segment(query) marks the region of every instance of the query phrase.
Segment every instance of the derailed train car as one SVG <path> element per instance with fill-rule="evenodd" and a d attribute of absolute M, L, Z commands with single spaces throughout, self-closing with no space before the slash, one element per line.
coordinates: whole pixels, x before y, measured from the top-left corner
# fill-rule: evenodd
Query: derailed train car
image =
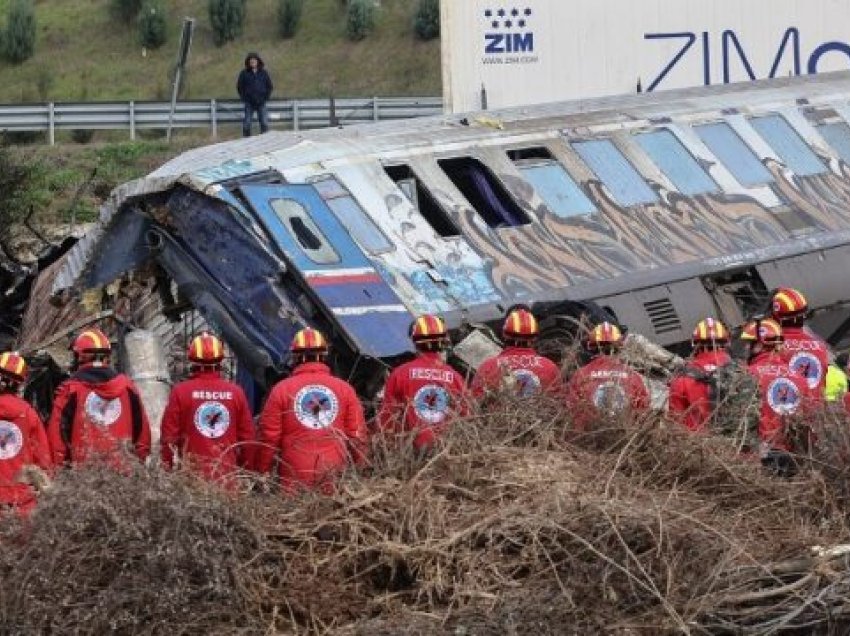
<path fill-rule="evenodd" d="M 240 363 L 262 387 L 286 367 L 288 342 L 299 325 L 310 324 L 329 332 L 336 347 L 338 367 L 369 394 L 381 381 L 380 367 L 410 352 L 407 328 L 420 312 L 442 313 L 459 338 L 477 325 L 496 325 L 508 307 L 519 302 L 531 305 L 541 317 L 545 339 L 565 336 L 583 312 L 609 313 L 636 332 L 674 350 L 687 342 L 692 325 L 705 315 L 715 315 L 734 325 L 760 309 L 771 288 L 786 284 L 804 289 L 814 311 L 814 328 L 836 343 L 850 331 L 846 302 L 850 301 L 850 73 L 558 104 L 301 133 L 275 133 L 191 150 L 146 177 L 119 187 L 104 207 L 98 228 L 77 245 L 53 285 L 54 294 L 106 284 L 127 271 L 144 269 L 159 280 L 166 315 L 194 309 L 225 336 Z"/>

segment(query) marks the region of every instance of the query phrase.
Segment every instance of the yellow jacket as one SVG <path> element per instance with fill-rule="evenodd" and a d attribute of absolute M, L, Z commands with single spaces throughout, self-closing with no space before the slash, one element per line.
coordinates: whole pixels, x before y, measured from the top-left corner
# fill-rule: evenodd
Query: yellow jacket
<path fill-rule="evenodd" d="M 848 390 L 848 378 L 846 374 L 841 368 L 834 364 L 830 364 L 827 370 L 824 395 L 827 401 L 836 401 L 841 399 Z"/>

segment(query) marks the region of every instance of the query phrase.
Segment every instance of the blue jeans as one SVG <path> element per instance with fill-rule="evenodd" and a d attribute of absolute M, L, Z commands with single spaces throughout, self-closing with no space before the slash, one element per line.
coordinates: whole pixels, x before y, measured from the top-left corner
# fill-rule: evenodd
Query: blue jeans
<path fill-rule="evenodd" d="M 256 107 L 246 102 L 244 104 L 243 127 L 243 137 L 251 136 L 251 130 L 253 115 L 256 111 L 259 123 L 260 133 L 266 133 L 269 128 L 268 111 L 265 103 Z"/>

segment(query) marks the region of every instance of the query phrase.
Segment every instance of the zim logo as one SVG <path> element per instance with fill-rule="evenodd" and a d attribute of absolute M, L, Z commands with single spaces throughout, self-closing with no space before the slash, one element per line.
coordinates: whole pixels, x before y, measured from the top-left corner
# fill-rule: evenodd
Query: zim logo
<path fill-rule="evenodd" d="M 523 8 L 513 7 L 512 8 L 486 9 L 483 14 L 487 26 L 487 30 L 484 35 L 485 55 L 497 55 L 509 53 L 532 53 L 535 49 L 535 40 L 533 32 L 527 31 L 529 18 L 533 15 L 532 9 L 528 7 Z"/>

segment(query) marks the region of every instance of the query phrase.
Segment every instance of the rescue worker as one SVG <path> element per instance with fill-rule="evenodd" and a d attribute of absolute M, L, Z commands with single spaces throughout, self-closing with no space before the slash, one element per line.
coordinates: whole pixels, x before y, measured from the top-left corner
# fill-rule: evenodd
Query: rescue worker
<path fill-rule="evenodd" d="M 796 372 L 804 376 L 810 388 L 817 389 L 822 395 L 825 388 L 825 380 L 831 352 L 827 343 L 804 326 L 808 309 L 807 299 L 798 291 L 790 288 L 780 288 L 773 294 L 771 307 L 772 318 L 780 324 L 784 339 L 784 351 L 790 367 Z"/>
<path fill-rule="evenodd" d="M 27 375 L 27 366 L 25 361 L 18 353 L 6 352 L 0 355 L 0 511 L 13 510 L 21 516 L 27 516 L 36 505 L 36 493 L 32 486 L 22 479 L 25 468 L 31 465 L 47 471 L 50 466 L 49 448 L 43 423 L 31 406 L 18 395 Z"/>
<path fill-rule="evenodd" d="M 824 397 L 827 402 L 839 402 L 843 400 L 848 391 L 848 377 L 846 371 L 846 354 L 832 359 L 827 369 L 825 382 Z"/>
<path fill-rule="evenodd" d="M 748 371 L 759 381 L 761 400 L 759 430 L 762 462 L 781 474 L 786 474 L 793 469 L 793 462 L 787 454 L 795 451 L 794 440 L 789 434 L 788 425 L 792 416 L 801 416 L 813 407 L 821 395 L 816 388 L 811 387 L 805 377 L 789 368 L 786 357 L 782 354 L 783 334 L 781 325 L 773 319 L 764 319 L 746 324 L 740 337 L 749 347 Z"/>
<path fill-rule="evenodd" d="M 641 375 L 615 357 L 623 342 L 623 334 L 619 327 L 608 322 L 603 322 L 592 329 L 584 342 L 585 349 L 591 357 L 590 361 L 574 373 L 566 385 L 566 399 L 575 430 L 584 431 L 596 418 L 616 416 L 625 412 L 639 413 L 648 410 L 650 403 L 650 396 Z"/>
<path fill-rule="evenodd" d="M 672 418 L 694 432 L 705 432 L 709 421 L 713 414 L 714 402 L 710 380 L 717 369 L 733 363 L 728 351 L 729 333 L 725 325 L 720 321 L 710 317 L 699 322 L 691 335 L 692 355 L 683 370 L 672 377 L 669 387 L 668 411 Z"/>
<path fill-rule="evenodd" d="M 543 393 L 560 394 L 564 388 L 560 370 L 552 361 L 540 355 L 535 351 L 534 346 L 539 335 L 539 326 L 536 318 L 528 309 L 520 307 L 510 311 L 505 319 L 502 331 L 505 348 L 501 353 L 484 361 L 478 369 L 472 384 L 471 392 L 474 397 L 479 398 L 488 392 L 495 392 L 508 389 L 521 397 L 527 397 Z"/>
<path fill-rule="evenodd" d="M 122 464 L 117 454 L 123 450 L 133 452 L 139 460 L 144 461 L 150 452 L 151 434 L 149 422 L 138 391 L 130 378 L 113 370 L 110 365 L 111 344 L 107 336 L 96 328 L 84 330 L 72 343 L 72 376 L 58 387 L 48 425 L 48 439 L 54 464 L 79 463 L 96 458 L 108 459 L 113 466 Z"/>
<path fill-rule="evenodd" d="M 173 388 L 162 419 L 161 452 L 165 468 L 172 468 L 176 457 L 187 462 L 209 479 L 228 483 L 239 467 L 250 468 L 250 454 L 255 437 L 251 409 L 241 387 L 224 379 L 221 374 L 221 365 L 225 355 L 223 343 L 215 335 L 205 332 L 191 340 L 187 355 L 190 365 L 190 377 Z"/>
<path fill-rule="evenodd" d="M 425 315 L 418 318 L 411 327 L 411 338 L 418 352 L 415 359 L 394 369 L 388 378 L 378 419 L 381 430 L 389 432 L 414 431 L 413 445 L 418 450 L 427 450 L 432 447 L 438 435 L 458 415 L 466 413 L 464 402 L 465 384 L 462 375 L 444 362 L 442 355 L 449 343 L 448 333 L 444 322 L 439 316 Z"/>
<path fill-rule="evenodd" d="M 270 393 L 260 418 L 259 443 L 256 453 L 256 470 L 262 474 L 268 473 L 276 456 L 280 456 L 279 473 L 283 490 L 291 493 L 299 488 L 318 488 L 325 492 L 332 491 L 334 477 L 352 463 L 359 464 L 363 462 L 367 433 L 363 409 L 353 387 L 343 380 L 333 376 L 327 363 L 329 348 L 323 333 L 307 327 L 296 334 L 291 345 L 291 353 L 295 367 L 290 376 L 277 384 Z"/>

